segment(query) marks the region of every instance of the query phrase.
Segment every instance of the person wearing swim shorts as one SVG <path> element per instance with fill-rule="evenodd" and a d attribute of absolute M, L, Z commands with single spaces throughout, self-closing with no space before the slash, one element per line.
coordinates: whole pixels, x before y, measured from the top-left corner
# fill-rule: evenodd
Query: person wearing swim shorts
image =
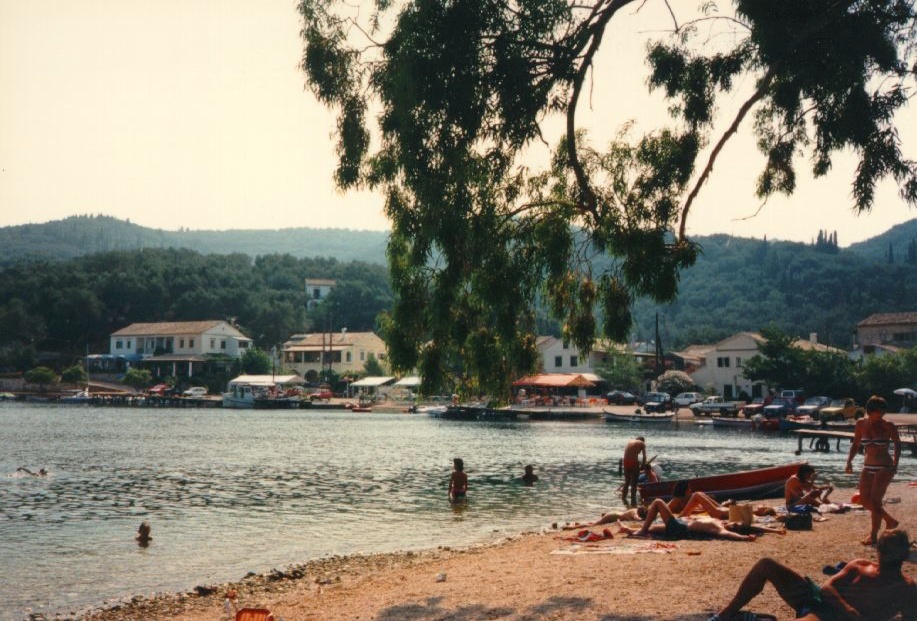
<path fill-rule="evenodd" d="M 740 611 L 770 583 L 782 599 L 796 611 L 796 619 L 808 621 L 838 621 L 850 619 L 862 619 L 872 621 L 885 621 L 900 613 L 902 619 L 914 619 L 917 614 L 917 590 L 913 581 L 902 573 L 902 563 L 909 558 L 910 546 L 907 531 L 897 529 L 884 531 L 877 541 L 878 562 L 860 559 L 847 562 L 841 570 L 821 586 L 772 558 L 763 558 L 755 564 L 741 583 L 732 601 L 708 621 L 730 621 L 756 618 L 752 614 Z"/>
<path fill-rule="evenodd" d="M 860 503 L 870 512 L 871 527 L 869 536 L 863 540 L 863 545 L 871 545 L 876 542 L 879 529 L 884 519 L 887 529 L 896 528 L 899 523 L 883 507 L 884 496 L 891 481 L 897 471 L 901 450 L 900 438 L 895 425 L 883 419 L 886 408 L 885 399 L 874 395 L 866 403 L 866 416 L 857 421 L 845 469 L 846 473 L 853 474 L 852 462 L 862 446 L 864 455 L 864 463 L 859 482 Z M 893 445 L 893 454 L 889 454 L 889 445 Z"/>
<path fill-rule="evenodd" d="M 622 464 L 624 480 L 622 495 L 622 499 L 625 504 L 632 507 L 638 505 L 636 500 L 637 494 L 638 480 L 642 468 L 646 466 L 646 446 L 644 437 L 637 437 L 626 444 Z M 628 505 L 628 496 L 630 496 L 630 501 Z"/>
<path fill-rule="evenodd" d="M 744 535 L 733 531 L 721 520 L 704 516 L 689 518 L 678 518 L 662 499 L 657 498 L 648 506 L 646 518 L 641 529 L 637 530 L 621 525 L 619 531 L 629 535 L 645 536 L 651 534 L 662 534 L 665 538 L 677 540 L 683 539 L 711 537 L 737 541 L 753 541 L 757 538 L 753 535 Z M 657 517 L 662 520 L 662 524 L 653 524 Z"/>
<path fill-rule="evenodd" d="M 450 501 L 454 503 L 465 500 L 468 487 L 468 483 L 467 476 L 464 472 L 464 464 L 462 458 L 453 458 L 454 468 L 450 478 L 449 487 L 449 495 Z"/>

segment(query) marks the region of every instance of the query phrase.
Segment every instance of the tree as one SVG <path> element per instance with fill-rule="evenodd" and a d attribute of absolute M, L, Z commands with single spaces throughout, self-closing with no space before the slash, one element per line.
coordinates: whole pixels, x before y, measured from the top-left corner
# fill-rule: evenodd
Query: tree
<path fill-rule="evenodd" d="M 28 382 L 34 384 L 38 384 L 43 393 L 46 389 L 48 384 L 52 384 L 58 381 L 58 377 L 52 369 L 44 366 L 38 366 L 24 373 L 24 379 Z"/>
<path fill-rule="evenodd" d="M 669 370 L 660 375 L 657 379 L 657 384 L 660 391 L 666 392 L 674 396 L 682 392 L 694 391 L 695 385 L 694 381 L 685 372 L 674 370 Z"/>
<path fill-rule="evenodd" d="M 148 387 L 152 382 L 152 375 L 149 370 L 132 367 L 124 374 L 123 383 L 138 390 Z"/>
<path fill-rule="evenodd" d="M 618 389 L 637 391 L 641 385 L 642 373 L 640 366 L 632 355 L 612 350 L 608 352 L 609 358 L 608 363 L 601 363 L 596 366 L 596 374 L 608 381 L 610 385 Z"/>
<path fill-rule="evenodd" d="M 263 375 L 271 373 L 273 365 L 270 356 L 262 350 L 252 346 L 243 353 L 241 359 L 242 369 L 245 374 L 259 375 Z"/>
<path fill-rule="evenodd" d="M 364 373 L 368 376 L 373 376 L 378 377 L 387 375 L 380 361 L 375 356 L 371 356 L 364 362 Z"/>
<path fill-rule="evenodd" d="M 802 350 L 794 346 L 794 339 L 778 328 L 768 327 L 760 331 L 765 340 L 758 345 L 759 354 L 745 361 L 743 369 L 743 375 L 753 382 L 762 380 L 769 388 L 802 387 L 801 383 L 805 370 L 804 354 Z"/>
<path fill-rule="evenodd" d="M 75 364 L 63 371 L 61 375 L 61 381 L 65 383 L 74 384 L 85 384 L 88 380 L 88 376 L 85 370 L 81 364 Z"/>
<path fill-rule="evenodd" d="M 641 295 L 666 303 L 676 297 L 680 271 L 695 262 L 699 248 L 685 235 L 689 214 L 725 143 L 750 115 L 764 162 L 756 190 L 762 198 L 795 190 L 797 153 L 810 151 L 814 176 L 827 174 L 834 154 L 845 149 L 859 157 L 852 192 L 858 211 L 870 209 L 878 180 L 894 178 L 906 202 L 917 203 L 917 165 L 903 157 L 892 117 L 907 101 L 914 57 L 914 8 L 904 0 L 843 1 L 833 0 L 734 0 L 734 10 L 722 12 L 715 2 L 702 3 L 704 13 L 682 21 L 668 2 L 670 36 L 648 40 L 649 86 L 670 100 L 673 124 L 632 140 L 626 126 L 605 151 L 592 147 L 578 122 L 581 97 L 588 96 L 589 78 L 614 79 L 616 73 L 599 65 L 598 51 L 608 27 L 646 6 L 636 0 L 600 0 L 591 4 L 560 0 L 515 1 L 499 0 L 377 2 L 375 12 L 342 0 L 303 0 L 304 71 L 315 97 L 338 112 L 336 182 L 342 189 L 369 188 L 383 191 L 392 227 L 388 253 L 395 303 L 381 324 L 394 370 L 420 369 L 426 385 L 438 385 L 459 366 L 485 386 L 506 382 L 511 371 L 533 366 L 535 305 L 542 298 L 563 325 L 563 336 L 588 353 L 598 332 L 622 341 L 630 329 L 632 301 Z M 531 170 L 522 164 L 527 149 L 550 133 L 548 125 L 560 116 L 566 129 L 547 171 Z M 730 97 L 738 104 L 735 118 L 718 128 L 714 110 Z M 607 269 L 594 270 L 592 258 L 606 253 L 615 259 Z"/>

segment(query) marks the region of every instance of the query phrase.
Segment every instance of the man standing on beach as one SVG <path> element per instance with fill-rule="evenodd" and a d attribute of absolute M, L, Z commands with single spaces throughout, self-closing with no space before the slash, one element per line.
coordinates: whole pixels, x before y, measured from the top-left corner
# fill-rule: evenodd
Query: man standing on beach
<path fill-rule="evenodd" d="M 628 494 L 630 494 L 630 501 L 629 506 L 637 506 L 636 502 L 638 479 L 642 468 L 646 466 L 646 450 L 645 439 L 642 437 L 637 437 L 626 444 L 622 462 L 622 466 L 624 479 L 622 499 L 627 506 L 628 502 Z"/>

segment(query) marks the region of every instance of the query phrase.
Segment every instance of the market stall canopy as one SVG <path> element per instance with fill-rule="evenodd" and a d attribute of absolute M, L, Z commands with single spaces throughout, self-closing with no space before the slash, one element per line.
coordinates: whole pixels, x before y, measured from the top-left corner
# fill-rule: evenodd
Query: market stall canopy
<path fill-rule="evenodd" d="M 539 374 L 541 375 L 526 376 L 513 382 L 512 386 L 520 386 L 546 388 L 581 387 L 593 387 L 595 383 L 586 378 L 581 374 Z"/>
<path fill-rule="evenodd" d="M 394 386 L 399 387 L 413 388 L 414 387 L 420 386 L 421 382 L 420 378 L 416 376 L 408 376 L 410 377 L 405 377 L 396 382 L 395 382 Z"/>
<path fill-rule="evenodd" d="M 350 387 L 376 387 L 384 385 L 395 379 L 394 377 L 386 376 L 371 376 L 352 383 Z"/>

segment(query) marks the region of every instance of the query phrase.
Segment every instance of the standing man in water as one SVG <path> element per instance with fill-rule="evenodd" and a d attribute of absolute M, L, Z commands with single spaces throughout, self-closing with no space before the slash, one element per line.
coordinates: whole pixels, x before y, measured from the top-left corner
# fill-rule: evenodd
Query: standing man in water
<path fill-rule="evenodd" d="M 624 479 L 622 499 L 626 506 L 636 506 L 636 502 L 638 479 L 641 471 L 646 465 L 646 450 L 645 439 L 642 437 L 637 437 L 626 444 L 622 462 L 622 466 Z M 628 504 L 628 493 L 630 493 L 630 503 Z"/>

